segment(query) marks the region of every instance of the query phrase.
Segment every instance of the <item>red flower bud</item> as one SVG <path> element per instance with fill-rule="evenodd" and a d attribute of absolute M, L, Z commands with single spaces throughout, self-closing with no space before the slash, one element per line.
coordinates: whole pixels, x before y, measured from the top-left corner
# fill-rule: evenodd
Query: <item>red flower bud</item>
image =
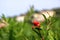
<path fill-rule="evenodd" d="M 38 21 L 34 20 L 33 22 L 34 26 L 40 26 L 40 23 Z"/>
<path fill-rule="evenodd" d="M 39 22 L 35 20 L 33 21 L 34 27 L 33 25 L 32 29 L 36 28 L 40 28 L 40 22 Z"/>

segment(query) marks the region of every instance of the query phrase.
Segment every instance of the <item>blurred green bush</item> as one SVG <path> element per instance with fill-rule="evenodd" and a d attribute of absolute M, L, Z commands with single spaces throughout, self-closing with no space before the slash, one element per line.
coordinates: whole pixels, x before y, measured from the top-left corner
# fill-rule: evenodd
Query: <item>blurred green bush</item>
<path fill-rule="evenodd" d="M 14 19 L 17 17 L 11 18 L 6 18 L 3 14 L 2 19 L 6 21 L 9 25 L 3 28 L 0 28 L 0 40 L 40 40 L 39 34 L 38 36 L 32 29 L 32 25 L 29 21 L 31 16 L 34 12 L 33 7 L 31 7 L 31 8 L 28 12 L 24 22 L 18 22 Z M 41 29 L 42 27 L 41 33 L 44 37 L 44 40 L 60 40 L 60 18 L 56 17 L 52 17 L 49 22 L 48 20 L 42 23 L 41 24 Z M 46 29 L 49 27 L 49 30 Z M 50 25 L 50 23 L 51 23 L 51 24 Z"/>

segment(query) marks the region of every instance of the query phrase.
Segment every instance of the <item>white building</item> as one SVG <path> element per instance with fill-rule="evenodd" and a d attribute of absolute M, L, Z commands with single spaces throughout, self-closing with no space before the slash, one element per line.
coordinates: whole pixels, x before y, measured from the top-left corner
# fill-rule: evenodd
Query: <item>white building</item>
<path fill-rule="evenodd" d="M 43 15 L 41 14 L 44 14 L 48 20 L 49 17 L 53 17 L 55 13 L 55 11 L 50 10 L 46 10 L 44 11 L 39 12 L 41 13 L 36 13 L 32 15 L 33 17 L 32 21 L 35 20 L 42 22 L 46 20 L 45 19 Z M 21 16 L 17 16 L 16 19 L 18 22 L 23 22 L 25 17 L 25 15 Z"/>
<path fill-rule="evenodd" d="M 37 13 L 33 14 L 33 20 L 36 20 L 41 22 L 45 21 L 44 15 L 43 17 L 44 14 L 46 18 L 49 19 L 49 17 L 53 17 L 55 15 L 55 11 L 50 10 L 46 10 L 44 11 L 39 12 L 41 13 Z M 43 15 L 42 15 L 42 14 L 43 14 Z"/>

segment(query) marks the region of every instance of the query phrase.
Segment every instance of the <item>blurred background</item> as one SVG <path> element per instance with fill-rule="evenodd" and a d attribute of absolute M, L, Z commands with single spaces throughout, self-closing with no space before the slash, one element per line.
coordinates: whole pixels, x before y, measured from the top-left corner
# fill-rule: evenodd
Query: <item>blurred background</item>
<path fill-rule="evenodd" d="M 60 40 L 60 0 L 0 0 L 0 40 Z M 35 26 L 33 22 L 35 21 L 33 20 L 37 20 L 38 21 L 39 24 L 40 23 L 38 26 Z M 39 26 L 39 27 L 37 30 L 36 27 L 37 27 Z M 38 23 L 36 21 L 35 23 Z M 36 28 L 33 28 L 34 27 Z"/>
<path fill-rule="evenodd" d="M 3 13 L 6 17 L 10 16 L 14 16 L 17 15 L 24 14 L 29 10 L 32 5 L 34 6 L 34 10 L 40 10 L 38 11 L 46 9 L 52 9 L 59 10 L 60 8 L 60 0 L 0 0 L 0 17 Z"/>

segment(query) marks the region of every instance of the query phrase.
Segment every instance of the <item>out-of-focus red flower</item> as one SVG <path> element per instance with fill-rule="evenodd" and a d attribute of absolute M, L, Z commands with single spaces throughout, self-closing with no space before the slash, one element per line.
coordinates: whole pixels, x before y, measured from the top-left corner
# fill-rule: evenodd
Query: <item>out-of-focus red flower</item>
<path fill-rule="evenodd" d="M 36 28 L 40 28 L 40 22 L 39 22 L 35 20 L 34 19 L 33 23 Z"/>

